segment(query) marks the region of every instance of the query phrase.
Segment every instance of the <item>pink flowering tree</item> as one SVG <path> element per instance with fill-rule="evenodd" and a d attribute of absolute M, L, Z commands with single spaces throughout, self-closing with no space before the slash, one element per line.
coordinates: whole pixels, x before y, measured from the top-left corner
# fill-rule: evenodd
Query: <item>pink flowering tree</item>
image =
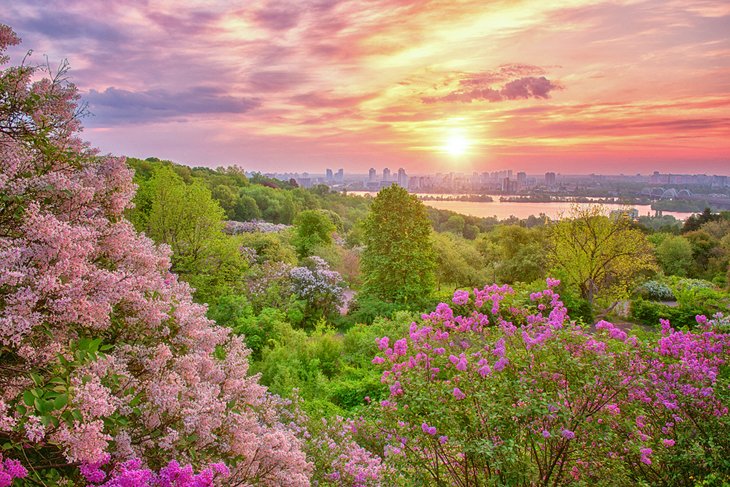
<path fill-rule="evenodd" d="M 211 462 L 224 461 L 230 469 L 225 485 L 308 485 L 312 468 L 291 428 L 280 421 L 280 404 L 248 371 L 248 350 L 240 338 L 205 318 L 205 308 L 192 302 L 190 288 L 170 272 L 170 252 L 136 233 L 124 216 L 134 192 L 131 173 L 123 159 L 101 156 L 78 138 L 79 98 L 75 87 L 66 80 L 64 68 L 53 74 L 25 64 L 0 70 L 0 452 L 3 456 L 0 485 L 25 477 L 27 482 L 75 481 L 89 473 L 88 483 L 122 485 L 189 485 L 164 483 L 162 477 L 178 467 L 190 477 L 193 464 L 207 480 L 221 474 L 221 470 L 206 470 Z M 0 62 L 6 63 L 5 48 L 20 41 L 9 27 L 0 24 Z M 147 471 L 148 483 L 133 484 L 111 480 L 134 470 Z"/>
<path fill-rule="evenodd" d="M 382 380 L 389 388 L 389 397 L 373 407 L 369 433 L 373 448 L 383 452 L 387 465 L 421 485 L 558 485 L 598 482 L 610 478 L 615 485 L 678 485 L 686 479 L 730 479 L 727 453 L 730 446 L 728 355 L 730 340 L 719 321 L 698 317 L 701 327 L 697 332 L 679 331 L 664 321 L 660 335 L 641 340 L 603 321 L 592 330 L 587 330 L 570 322 L 560 298 L 553 290 L 559 282 L 548 278 L 547 290 L 531 294 L 528 306 L 519 306 L 511 288 L 494 285 L 472 291 L 456 291 L 451 304 L 443 303 L 412 326 L 407 336 L 378 338 L 381 354 L 372 361 L 384 368 Z"/>

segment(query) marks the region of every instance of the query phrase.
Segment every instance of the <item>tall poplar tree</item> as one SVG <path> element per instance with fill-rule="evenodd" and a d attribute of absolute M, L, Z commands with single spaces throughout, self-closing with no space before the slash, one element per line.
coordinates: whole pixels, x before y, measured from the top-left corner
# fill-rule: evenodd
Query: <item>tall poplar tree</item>
<path fill-rule="evenodd" d="M 370 212 L 364 223 L 365 245 L 361 263 L 364 279 L 363 294 L 373 296 L 385 301 L 416 305 L 434 291 L 436 262 L 431 234 L 432 230 L 425 206 L 415 197 L 396 184 L 381 190 L 373 201 Z"/>

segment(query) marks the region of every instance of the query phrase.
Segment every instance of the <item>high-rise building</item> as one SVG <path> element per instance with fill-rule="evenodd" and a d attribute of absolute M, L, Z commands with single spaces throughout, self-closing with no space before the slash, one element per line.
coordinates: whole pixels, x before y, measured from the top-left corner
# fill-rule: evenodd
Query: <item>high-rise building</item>
<path fill-rule="evenodd" d="M 335 182 L 339 184 L 342 184 L 344 181 L 344 171 L 341 167 L 337 172 L 335 176 Z"/>
<path fill-rule="evenodd" d="M 546 186 L 550 187 L 555 186 L 556 182 L 556 174 L 553 172 L 546 172 L 545 175 L 545 182 Z"/>
<path fill-rule="evenodd" d="M 376 181 L 377 176 L 376 175 L 376 171 L 374 168 L 370 168 L 369 171 L 369 181 L 372 182 Z"/>
<path fill-rule="evenodd" d="M 330 183 L 333 181 L 333 173 L 332 169 L 327 168 L 326 171 L 326 180 L 329 184 Z"/>
<path fill-rule="evenodd" d="M 515 188 L 517 192 L 518 191 L 522 190 L 527 187 L 527 176 L 525 172 L 518 172 L 516 176 Z"/>
<path fill-rule="evenodd" d="M 398 185 L 404 188 L 408 188 L 408 176 L 403 168 L 399 168 L 398 170 L 397 181 Z"/>
<path fill-rule="evenodd" d="M 383 169 L 382 176 L 383 174 L 382 181 L 385 182 L 390 182 L 391 178 L 391 173 L 390 169 L 386 167 L 386 168 Z"/>
<path fill-rule="evenodd" d="M 516 188 L 517 182 L 513 180 L 512 180 L 508 177 L 507 177 L 503 179 L 502 184 L 502 192 L 507 193 L 512 193 L 516 192 Z"/>

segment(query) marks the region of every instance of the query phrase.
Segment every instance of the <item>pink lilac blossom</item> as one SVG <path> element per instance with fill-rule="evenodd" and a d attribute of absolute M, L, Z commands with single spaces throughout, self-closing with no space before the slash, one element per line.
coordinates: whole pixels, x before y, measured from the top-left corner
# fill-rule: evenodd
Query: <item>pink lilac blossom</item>
<path fill-rule="evenodd" d="M 131 171 L 122 158 L 102 156 L 78 138 L 79 94 L 63 74 L 51 81 L 43 67 L 22 66 L 0 70 L 0 97 L 11 111 L 2 111 L 0 142 L 0 191 L 3 195 L 0 254 L 0 346 L 18 358 L 13 371 L 0 370 L 0 429 L 12 442 L 37 451 L 40 457 L 60 454 L 70 462 L 95 464 L 114 451 L 118 462 L 133 459 L 161 463 L 172 450 L 184 455 L 190 449 L 202 454 L 198 461 L 232 458 L 236 477 L 242 483 L 258 482 L 264 485 L 309 486 L 312 469 L 293 430 L 280 421 L 281 407 L 248 370 L 248 351 L 242 338 L 206 319 L 206 307 L 192 302 L 191 288 L 170 272 L 170 250 L 137 233 L 125 216 L 135 191 Z M 79 337 L 100 338 L 110 347 L 63 373 L 70 384 L 67 405 L 50 413 L 56 416 L 73 407 L 81 418 L 41 423 L 31 407 L 10 419 L 7 412 L 24 403 L 23 394 L 33 388 L 32 372 L 43 385 L 64 367 L 61 357 L 71 364 Z M 311 299 L 323 299 L 320 290 L 333 291 L 327 298 L 337 301 L 338 276 L 318 266 L 309 270 L 317 286 L 310 289 L 310 274 L 301 271 L 299 292 Z M 0 54 L 18 38 L 6 27 L 0 25 Z M 148 475 L 129 466 L 127 476 Z M 151 434 L 164 425 L 164 435 Z"/>

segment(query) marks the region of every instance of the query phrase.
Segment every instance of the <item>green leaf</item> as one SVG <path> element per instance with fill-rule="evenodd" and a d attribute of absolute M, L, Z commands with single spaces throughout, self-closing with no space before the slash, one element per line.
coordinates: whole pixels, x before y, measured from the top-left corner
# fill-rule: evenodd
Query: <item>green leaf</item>
<path fill-rule="evenodd" d="M 54 407 L 54 409 L 61 409 L 68 404 L 68 395 L 66 394 L 60 394 L 60 395 L 56 397 L 53 403 Z"/>
<path fill-rule="evenodd" d="M 25 390 L 23 394 L 23 399 L 26 405 L 31 406 L 33 406 L 35 397 L 34 396 L 31 391 L 32 390 Z"/>

